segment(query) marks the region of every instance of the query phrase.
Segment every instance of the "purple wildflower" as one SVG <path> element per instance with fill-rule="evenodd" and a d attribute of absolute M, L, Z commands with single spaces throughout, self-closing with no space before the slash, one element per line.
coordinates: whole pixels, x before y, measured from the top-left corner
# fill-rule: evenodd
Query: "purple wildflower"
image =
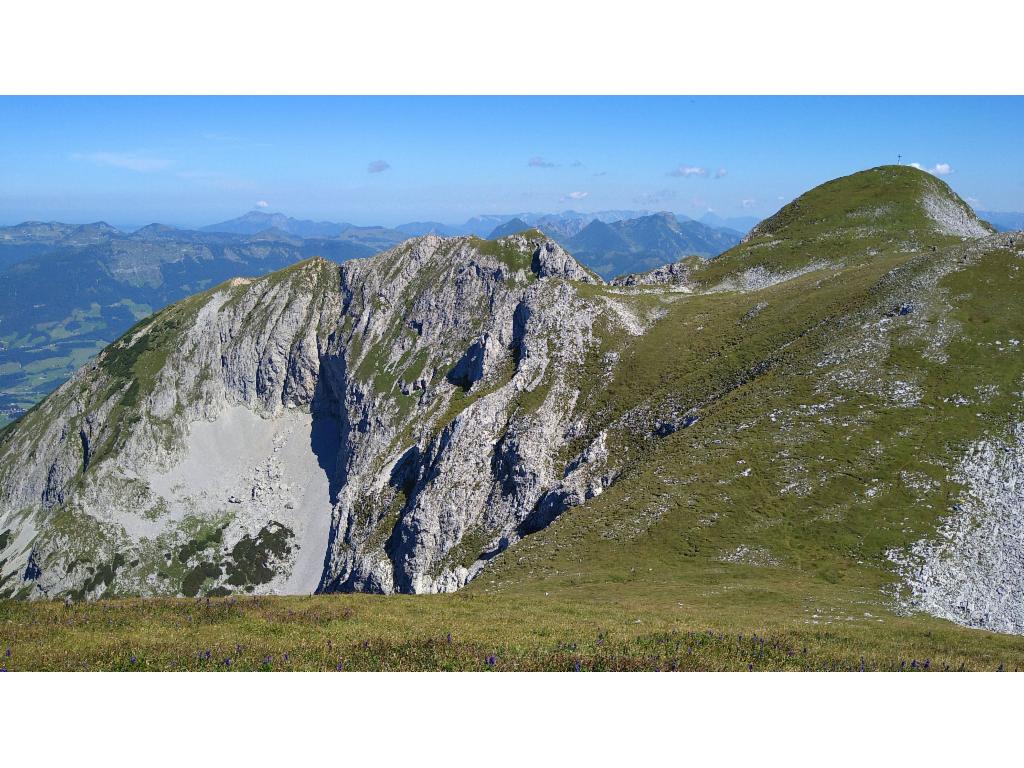
<path fill-rule="evenodd" d="M 336 666 L 336 671 L 341 672 L 342 672 L 344 668 L 344 664 L 340 659 Z"/>
<path fill-rule="evenodd" d="M 135 656 L 132 656 L 130 660 L 130 662 L 132 665 L 136 664 L 137 660 Z"/>
<path fill-rule="evenodd" d="M 577 660 L 575 663 L 575 671 L 580 673 L 581 669 L 581 663 Z"/>
<path fill-rule="evenodd" d="M 486 661 L 487 665 L 492 666 L 496 665 L 496 659 L 494 655 L 492 655 L 488 657 Z"/>
<path fill-rule="evenodd" d="M 231 665 L 231 660 L 230 658 L 226 658 L 224 662 L 225 666 L 230 667 Z"/>
<path fill-rule="evenodd" d="M 447 643 L 450 644 L 452 643 L 452 636 L 450 632 L 447 635 Z"/>

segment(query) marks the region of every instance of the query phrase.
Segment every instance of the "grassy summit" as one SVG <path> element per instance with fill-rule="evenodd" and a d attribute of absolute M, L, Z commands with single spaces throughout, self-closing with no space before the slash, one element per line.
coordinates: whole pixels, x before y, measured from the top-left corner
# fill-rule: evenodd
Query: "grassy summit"
<path fill-rule="evenodd" d="M 741 244 L 711 262 L 700 278 L 705 285 L 746 268 L 760 267 L 773 271 L 789 271 L 817 263 L 850 263 L 882 254 L 943 246 L 960 241 L 961 235 L 943 224 L 950 213 L 960 214 L 968 223 L 976 223 L 975 235 L 994 232 L 989 225 L 978 221 L 969 207 L 940 179 L 913 167 L 889 165 L 870 169 L 827 182 L 805 193 L 756 226 Z"/>

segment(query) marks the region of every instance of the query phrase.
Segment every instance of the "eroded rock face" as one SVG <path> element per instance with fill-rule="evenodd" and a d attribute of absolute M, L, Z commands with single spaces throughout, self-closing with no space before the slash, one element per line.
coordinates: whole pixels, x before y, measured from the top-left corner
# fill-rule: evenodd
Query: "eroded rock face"
<path fill-rule="evenodd" d="M 136 327 L 5 435 L 0 446 L 0 531 L 5 533 L 0 576 L 5 594 L 86 598 L 107 594 L 192 594 L 230 591 L 301 593 L 336 590 L 427 592 L 456 590 L 481 571 L 489 558 L 605 487 L 613 479 L 602 437 L 578 456 L 563 455 L 573 433 L 577 394 L 573 376 L 593 343 L 593 323 L 606 305 L 580 297 L 575 284 L 599 281 L 556 244 L 541 236 L 516 235 L 485 246 L 470 238 L 424 237 L 372 258 L 339 265 L 316 259 L 258 280 L 236 280 L 170 308 Z"/>
<path fill-rule="evenodd" d="M 965 625 L 1018 634 L 1024 633 L 1024 424 L 1017 423 L 1008 440 L 990 439 L 973 446 L 957 467 L 954 479 L 964 487 L 963 496 L 953 506 L 935 536 L 918 541 L 906 552 L 895 551 L 890 554 L 904 579 L 906 590 L 903 600 L 906 606 Z"/>

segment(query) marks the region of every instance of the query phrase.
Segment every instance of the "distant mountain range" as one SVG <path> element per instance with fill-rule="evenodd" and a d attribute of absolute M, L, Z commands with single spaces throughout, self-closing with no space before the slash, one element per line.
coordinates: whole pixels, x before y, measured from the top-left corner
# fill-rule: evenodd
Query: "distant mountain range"
<path fill-rule="evenodd" d="M 740 234 L 665 213 L 652 215 L 636 211 L 478 216 L 459 227 L 436 222 L 413 222 L 392 228 L 298 219 L 276 212 L 253 211 L 234 219 L 192 230 L 154 223 L 128 233 L 103 222 L 76 225 L 57 222 L 28 222 L 0 229 L 0 424 L 23 413 L 105 345 L 137 321 L 168 304 L 237 276 L 258 276 L 316 255 L 338 262 L 372 256 L 412 237 L 431 233 L 446 236 L 469 235 L 493 238 L 536 227 L 577 255 L 582 262 L 604 277 L 662 266 L 691 254 L 714 256 L 739 242 Z"/>
<path fill-rule="evenodd" d="M 710 211 L 700 217 L 699 221 L 709 226 L 716 228 L 727 228 L 745 234 L 760 222 L 760 218 L 751 216 L 743 217 L 732 217 L 724 218 Z"/>
<path fill-rule="evenodd" d="M 598 220 L 592 221 L 578 233 L 564 242 L 564 246 L 578 259 L 606 279 L 619 275 L 645 271 L 674 262 L 688 255 L 696 255 L 708 258 L 722 253 L 740 242 L 742 234 L 734 230 L 717 229 L 696 221 L 680 218 L 669 212 L 662 212 L 647 216 L 608 223 Z"/>
<path fill-rule="evenodd" d="M 1024 230 L 1024 213 L 1020 212 L 1005 212 L 977 211 L 978 216 L 992 224 L 997 231 L 1017 231 Z"/>

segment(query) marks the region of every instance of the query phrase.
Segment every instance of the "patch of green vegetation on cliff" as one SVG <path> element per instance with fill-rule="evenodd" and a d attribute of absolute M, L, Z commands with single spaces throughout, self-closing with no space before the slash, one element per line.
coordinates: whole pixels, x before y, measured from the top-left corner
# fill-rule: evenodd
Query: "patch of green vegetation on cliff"
<path fill-rule="evenodd" d="M 247 534 L 236 543 L 231 552 L 231 559 L 226 563 L 227 583 L 236 586 L 249 587 L 269 582 L 276 574 L 272 567 L 272 563 L 285 557 L 291 550 L 291 540 L 294 536 L 291 529 L 272 520 L 258 532 L 255 538 Z"/>
<path fill-rule="evenodd" d="M 529 277 L 533 277 L 532 268 L 533 251 L 520 249 L 514 242 L 507 238 L 500 238 L 496 240 L 486 240 L 475 237 L 470 237 L 469 242 L 479 253 L 493 257 L 506 266 L 514 273 L 521 270 L 525 272 Z M 518 233 L 530 240 L 537 239 L 541 240 L 546 239 L 544 235 L 535 229 Z"/>
<path fill-rule="evenodd" d="M 188 572 L 183 579 L 181 590 L 183 595 L 187 597 L 193 597 L 197 595 L 204 582 L 208 579 L 219 577 L 222 573 L 221 567 L 209 561 L 204 561 Z"/>

